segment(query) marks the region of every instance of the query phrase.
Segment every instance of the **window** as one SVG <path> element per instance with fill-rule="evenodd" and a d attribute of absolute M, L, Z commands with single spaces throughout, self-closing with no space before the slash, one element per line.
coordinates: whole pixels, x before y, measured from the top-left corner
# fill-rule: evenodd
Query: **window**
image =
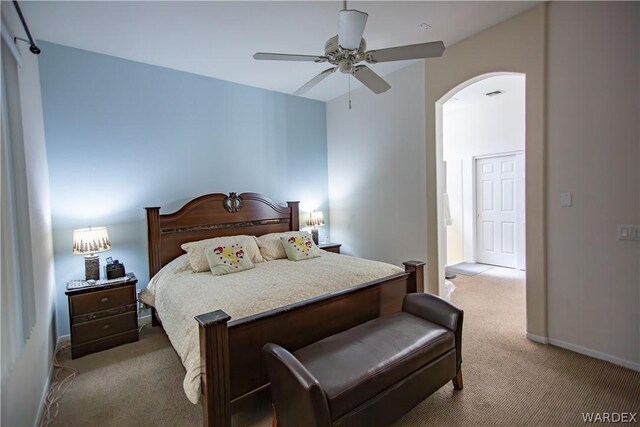
<path fill-rule="evenodd" d="M 31 239 L 25 153 L 25 147 L 23 139 L 18 71 L 18 64 L 7 42 L 6 26 L 2 24 L 2 97 L 0 173 L 1 223 L 0 245 L 1 307 L 1 352 L 2 378 L 3 382 L 21 353 L 25 342 L 29 337 L 36 320 L 34 282 L 32 262 Z"/>

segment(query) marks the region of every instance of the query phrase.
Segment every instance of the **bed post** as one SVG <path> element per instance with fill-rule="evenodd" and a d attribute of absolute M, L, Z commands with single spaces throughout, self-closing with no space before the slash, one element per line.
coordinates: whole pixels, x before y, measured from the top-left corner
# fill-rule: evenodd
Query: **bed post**
<path fill-rule="evenodd" d="M 149 278 L 151 278 L 161 269 L 161 262 L 160 251 L 161 247 L 160 242 L 160 228 L 159 207 L 146 207 L 148 243 L 149 263 Z M 151 307 L 152 326 L 157 326 L 160 324 L 158 320 L 156 311 L 154 307 Z"/>
<path fill-rule="evenodd" d="M 424 270 L 425 262 L 412 260 L 402 263 L 405 267 L 405 271 L 411 274 L 409 278 L 409 282 L 410 292 L 424 293 Z"/>
<path fill-rule="evenodd" d="M 201 378 L 203 417 L 203 426 L 208 427 L 231 427 L 231 414 L 230 369 L 228 331 L 227 323 L 231 317 L 221 310 L 212 312 L 194 317 L 199 324 L 200 357 L 201 363 Z"/>
<path fill-rule="evenodd" d="M 290 219 L 290 231 L 298 231 L 299 229 L 299 201 L 289 201 L 288 200 L 287 205 L 291 210 Z"/>
<path fill-rule="evenodd" d="M 149 257 L 149 278 L 153 277 L 161 268 L 161 250 L 160 227 L 160 220 L 159 207 L 146 207 L 148 243 Z"/>

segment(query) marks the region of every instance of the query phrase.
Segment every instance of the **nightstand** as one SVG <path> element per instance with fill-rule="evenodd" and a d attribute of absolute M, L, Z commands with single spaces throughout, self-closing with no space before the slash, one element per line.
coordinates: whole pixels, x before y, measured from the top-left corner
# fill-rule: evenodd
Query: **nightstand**
<path fill-rule="evenodd" d="M 72 359 L 127 343 L 139 341 L 136 295 L 137 278 L 129 272 L 127 280 L 97 281 L 95 285 L 85 286 L 86 282 L 73 281 L 68 284 L 66 294 L 68 299 L 71 335 L 71 347 Z M 76 289 L 72 284 L 81 284 Z"/>
<path fill-rule="evenodd" d="M 325 242 L 326 243 L 320 243 L 317 245 L 319 248 L 329 252 L 340 254 L 340 249 L 341 245 L 342 244 Z"/>

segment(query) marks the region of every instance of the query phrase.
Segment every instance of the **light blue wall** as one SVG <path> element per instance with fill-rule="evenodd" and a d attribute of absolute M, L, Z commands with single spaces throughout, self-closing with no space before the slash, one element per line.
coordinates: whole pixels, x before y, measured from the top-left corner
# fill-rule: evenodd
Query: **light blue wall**
<path fill-rule="evenodd" d="M 169 212 L 193 197 L 214 192 L 257 192 L 265 194 L 277 201 L 301 200 L 301 210 L 321 209 L 328 212 L 326 123 L 324 103 L 54 44 L 43 42 L 40 67 L 45 128 L 50 176 L 57 294 L 58 331 L 60 335 L 69 333 L 67 300 L 64 291 L 67 281 L 84 276 L 84 258 L 71 254 L 72 229 L 90 226 L 107 226 L 112 243 L 112 251 L 100 255 L 102 267 L 107 256 L 124 261 L 127 271 L 135 272 L 143 288 L 149 281 L 144 206 L 169 207 L 161 212 Z"/>

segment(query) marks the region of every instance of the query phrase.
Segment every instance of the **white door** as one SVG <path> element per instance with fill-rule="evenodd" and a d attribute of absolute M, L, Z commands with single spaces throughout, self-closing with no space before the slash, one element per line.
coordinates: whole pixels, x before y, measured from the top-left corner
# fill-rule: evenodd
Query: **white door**
<path fill-rule="evenodd" d="M 517 246 L 516 207 L 517 202 L 516 191 L 516 155 L 511 155 L 495 157 L 476 159 L 476 212 L 477 262 L 507 267 L 517 268 L 518 262 L 516 250 Z"/>

